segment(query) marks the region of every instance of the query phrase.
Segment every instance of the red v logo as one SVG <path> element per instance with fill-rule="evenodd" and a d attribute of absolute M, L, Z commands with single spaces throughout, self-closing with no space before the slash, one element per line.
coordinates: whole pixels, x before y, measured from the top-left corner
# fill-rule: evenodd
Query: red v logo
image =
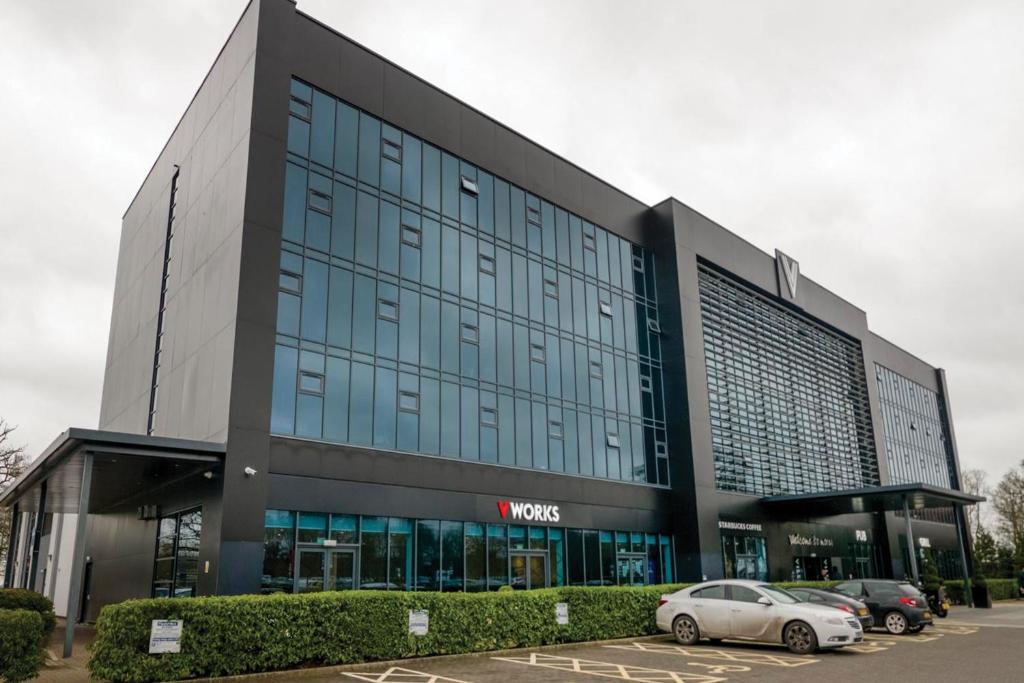
<path fill-rule="evenodd" d="M 501 516 L 504 520 L 506 518 L 509 510 L 509 501 L 497 501 L 497 505 Z"/>

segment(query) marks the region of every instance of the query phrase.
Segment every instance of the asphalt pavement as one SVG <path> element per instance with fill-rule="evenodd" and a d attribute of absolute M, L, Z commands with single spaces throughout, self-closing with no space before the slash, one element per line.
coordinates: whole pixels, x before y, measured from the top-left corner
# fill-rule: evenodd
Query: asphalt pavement
<path fill-rule="evenodd" d="M 960 607 L 919 634 L 893 637 L 880 630 L 867 633 L 863 644 L 809 656 L 792 655 L 782 646 L 727 642 L 715 645 L 704 643 L 690 647 L 679 646 L 668 636 L 461 656 L 428 658 L 260 676 L 262 681 L 300 680 L 306 683 L 365 681 L 376 683 L 504 683 L 510 681 L 536 681 L 542 683 L 582 683 L 615 680 L 641 681 L 646 683 L 805 682 L 898 681 L 902 683 L 964 681 L 975 683 L 1024 681 L 1024 602 L 1009 602 L 987 610 Z"/>

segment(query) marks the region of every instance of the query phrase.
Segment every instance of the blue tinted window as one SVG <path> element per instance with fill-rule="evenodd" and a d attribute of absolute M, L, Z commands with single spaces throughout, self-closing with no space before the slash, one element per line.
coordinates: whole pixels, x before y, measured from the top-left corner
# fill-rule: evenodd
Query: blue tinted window
<path fill-rule="evenodd" d="M 441 206 L 441 152 L 431 145 L 423 144 L 423 169 L 422 202 L 424 207 L 440 214 Z"/>
<path fill-rule="evenodd" d="M 337 256 L 348 259 L 353 259 L 353 245 L 355 230 L 356 202 L 356 190 L 342 183 L 334 182 L 333 210 L 331 220 L 331 254 Z"/>
<path fill-rule="evenodd" d="M 297 337 L 299 334 L 299 325 L 301 300 L 299 296 L 283 292 L 279 292 L 278 299 L 278 308 L 277 329 L 279 333 Z"/>
<path fill-rule="evenodd" d="M 358 175 L 360 181 L 375 185 L 379 184 L 380 176 L 381 125 L 378 120 L 363 113 L 359 113 L 359 142 Z"/>
<path fill-rule="evenodd" d="M 459 163 L 456 158 L 442 151 L 441 158 L 441 165 L 442 169 L 441 180 L 442 215 L 458 220 L 459 216 L 459 196 L 460 192 L 459 169 Z"/>
<path fill-rule="evenodd" d="M 319 439 L 322 435 L 322 408 L 323 400 L 322 396 L 307 394 L 300 392 L 297 397 L 297 402 L 295 432 L 296 436 Z"/>
<path fill-rule="evenodd" d="M 441 302 L 441 371 L 459 373 L 460 337 L 460 315 L 458 306 L 448 302 Z"/>
<path fill-rule="evenodd" d="M 399 231 L 399 206 L 383 200 L 380 204 L 379 250 L 379 267 L 382 271 L 398 275 Z"/>
<path fill-rule="evenodd" d="M 403 140 L 402 167 L 402 198 L 419 204 L 421 200 L 421 143 L 415 138 L 409 135 L 404 135 Z"/>
<path fill-rule="evenodd" d="M 434 220 L 422 218 L 422 243 L 421 252 L 422 284 L 435 288 L 440 288 L 440 261 L 441 245 L 440 224 Z"/>
<path fill-rule="evenodd" d="M 499 463 L 513 466 L 516 462 L 515 452 L 516 448 L 515 429 L 515 405 L 513 397 L 506 395 L 498 395 Z"/>
<path fill-rule="evenodd" d="M 445 225 L 442 228 L 442 248 L 441 253 L 442 259 L 441 280 L 443 289 L 454 294 L 458 294 L 460 290 L 460 258 L 459 254 L 460 244 L 460 233 L 456 228 Z"/>
<path fill-rule="evenodd" d="M 477 389 L 471 387 L 463 386 L 461 390 L 461 458 L 471 460 L 476 460 L 480 459 L 479 446 L 479 425 L 480 403 Z"/>
<path fill-rule="evenodd" d="M 335 123 L 335 98 L 316 90 L 313 94 L 312 109 L 312 123 L 310 139 L 310 159 L 329 168 L 333 167 Z"/>
<path fill-rule="evenodd" d="M 594 452 L 592 448 L 592 439 L 591 422 L 589 414 L 581 412 L 577 415 L 578 431 L 579 472 L 584 475 L 594 475 Z"/>
<path fill-rule="evenodd" d="M 539 403 L 533 403 L 531 407 L 532 417 L 532 434 L 533 438 L 532 449 L 532 466 L 537 469 L 548 469 L 548 454 L 547 449 L 549 429 L 547 408 L 545 404 Z"/>
<path fill-rule="evenodd" d="M 321 262 L 311 259 L 305 259 L 302 305 L 302 314 L 301 337 L 321 343 L 325 342 L 327 310 L 328 266 Z"/>
<path fill-rule="evenodd" d="M 278 345 L 275 350 L 275 358 L 272 409 L 271 432 L 279 434 L 294 434 L 295 422 L 296 383 L 298 360 L 298 352 L 295 348 Z"/>
<path fill-rule="evenodd" d="M 381 177 L 380 186 L 382 190 L 397 196 L 401 194 L 401 177 L 402 135 L 398 130 L 385 124 L 382 129 L 381 168 Z"/>
<path fill-rule="evenodd" d="M 511 238 L 510 218 L 511 220 L 510 206 L 509 185 L 500 179 L 495 178 L 494 185 L 495 236 L 508 242 Z"/>
<path fill-rule="evenodd" d="M 510 186 L 511 235 L 512 243 L 525 248 L 527 246 L 526 229 L 525 202 L 525 193 L 514 186 Z"/>
<path fill-rule="evenodd" d="M 377 266 L 378 199 L 366 192 L 359 192 L 357 202 L 356 225 L 356 261 L 372 268 Z"/>
<path fill-rule="evenodd" d="M 591 446 L 593 450 L 593 464 L 595 476 L 602 477 L 606 477 L 608 474 L 606 446 L 607 435 L 605 429 L 605 422 L 604 418 L 598 415 L 593 415 L 590 420 L 591 424 Z"/>
<path fill-rule="evenodd" d="M 374 374 L 373 366 L 363 363 L 353 362 L 351 368 L 350 417 L 350 442 L 359 445 L 370 445 L 372 441 Z"/>
<path fill-rule="evenodd" d="M 477 239 L 467 234 L 461 234 L 461 293 L 462 297 L 473 300 L 477 300 L 477 291 L 479 268 L 479 255 L 477 243 Z"/>
<path fill-rule="evenodd" d="M 323 437 L 330 441 L 338 441 L 343 442 L 348 440 L 348 433 L 350 373 L 348 360 L 329 356 L 326 361 L 326 382 L 324 398 L 324 422 Z"/>
<path fill-rule="evenodd" d="M 478 204 L 478 221 L 480 231 L 487 234 L 494 234 L 494 190 L 493 177 L 486 173 L 479 171 L 477 179 L 479 189 Z"/>
<path fill-rule="evenodd" d="M 351 177 L 356 177 L 358 145 L 359 114 L 357 110 L 343 103 L 339 102 L 337 106 L 335 140 L 335 169 Z"/>
<path fill-rule="evenodd" d="M 308 247 L 327 252 L 329 248 L 331 225 L 332 195 L 332 181 L 326 177 L 314 172 L 309 174 L 309 194 L 307 198 L 307 209 L 305 242 Z"/>
<path fill-rule="evenodd" d="M 470 227 L 476 227 L 477 223 L 477 196 L 465 191 L 460 191 L 460 219 L 463 224 Z M 463 162 L 460 167 L 460 175 L 475 182 L 477 178 L 477 172 L 476 168 Z"/>
<path fill-rule="evenodd" d="M 353 302 L 353 349 L 368 354 L 373 354 L 376 325 L 377 297 L 376 292 L 376 280 L 364 275 L 356 275 L 355 280 Z"/>
<path fill-rule="evenodd" d="M 376 371 L 376 383 L 374 397 L 373 445 L 377 447 L 395 448 L 396 423 L 396 407 L 397 403 L 396 390 L 396 371 L 378 367 Z"/>
<path fill-rule="evenodd" d="M 532 467 L 532 454 L 531 439 L 532 429 L 531 406 L 530 402 L 524 399 L 515 399 L 515 406 L 516 465 L 523 467 Z"/>
<path fill-rule="evenodd" d="M 421 300 L 421 344 L 420 348 L 421 362 L 424 367 L 438 369 L 440 365 L 440 300 L 424 295 Z"/>
<path fill-rule="evenodd" d="M 562 411 L 563 415 L 564 432 L 565 434 L 563 447 L 564 471 L 568 473 L 574 474 L 579 472 L 578 437 L 578 432 L 577 415 L 576 411 L 565 409 Z"/>
<path fill-rule="evenodd" d="M 479 345 L 479 375 L 481 380 L 492 382 L 497 381 L 496 349 L 497 345 L 495 321 L 493 316 L 481 313 L 479 319 L 480 340 Z"/>
<path fill-rule="evenodd" d="M 439 382 L 436 380 L 423 377 L 420 381 L 420 451 L 427 454 L 438 454 L 440 446 L 440 433 L 439 429 L 440 409 Z"/>
<path fill-rule="evenodd" d="M 512 276 L 511 253 L 505 248 L 499 246 L 495 248 L 495 271 L 496 305 L 498 309 L 508 312 L 512 310 Z"/>
<path fill-rule="evenodd" d="M 422 403 L 419 386 L 419 376 L 410 373 L 402 372 L 399 376 L 399 384 L 397 446 L 398 450 L 415 452 L 418 448 L 419 442 L 419 419 Z"/>
<path fill-rule="evenodd" d="M 399 287 L 381 281 L 378 285 L 376 308 L 376 322 L 377 328 L 376 351 L 379 356 L 390 359 L 397 359 L 398 349 L 398 323 L 396 319 L 401 319 L 401 309 L 399 303 Z"/>
<path fill-rule="evenodd" d="M 402 287 L 400 297 L 400 316 L 399 329 L 400 333 L 399 350 L 399 359 L 403 362 L 414 364 L 418 364 L 420 359 L 419 355 L 420 345 L 420 319 L 419 292 Z"/>
<path fill-rule="evenodd" d="M 448 382 L 441 382 L 441 409 L 440 413 L 441 425 L 441 455 L 459 457 L 460 419 L 461 404 L 460 399 L 460 385 Z"/>
<path fill-rule="evenodd" d="M 497 328 L 497 382 L 506 387 L 514 385 L 513 362 L 513 326 L 511 322 L 499 319 L 496 324 Z"/>
<path fill-rule="evenodd" d="M 284 212 L 282 230 L 283 239 L 298 243 L 302 243 L 304 239 L 307 198 L 307 170 L 293 164 L 287 164 L 285 183 Z"/>

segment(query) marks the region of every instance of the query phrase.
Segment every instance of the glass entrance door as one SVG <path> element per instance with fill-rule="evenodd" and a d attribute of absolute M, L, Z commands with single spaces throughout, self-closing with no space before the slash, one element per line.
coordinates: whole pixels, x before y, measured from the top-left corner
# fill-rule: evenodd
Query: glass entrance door
<path fill-rule="evenodd" d="M 645 585 L 645 578 L 646 556 L 641 554 L 618 554 L 616 561 L 617 565 L 618 585 Z"/>
<path fill-rule="evenodd" d="M 300 550 L 297 560 L 296 593 L 317 592 L 324 590 L 325 565 L 326 553 L 321 550 Z"/>
<path fill-rule="evenodd" d="M 547 553 L 541 553 L 512 553 L 510 557 L 512 585 L 513 589 L 522 590 L 549 587 L 549 575 L 547 569 Z"/>
<path fill-rule="evenodd" d="M 343 550 L 341 551 L 331 551 L 326 584 L 326 590 L 347 590 L 355 588 L 355 551 Z"/>
<path fill-rule="evenodd" d="M 327 590 L 345 590 L 355 588 L 355 552 L 351 550 L 336 550 L 302 549 L 298 552 L 296 577 L 296 593 L 317 592 Z"/>

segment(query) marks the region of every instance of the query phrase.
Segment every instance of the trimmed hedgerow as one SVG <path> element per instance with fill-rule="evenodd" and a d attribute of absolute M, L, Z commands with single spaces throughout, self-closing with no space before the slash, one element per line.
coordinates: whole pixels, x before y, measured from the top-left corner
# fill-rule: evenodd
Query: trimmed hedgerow
<path fill-rule="evenodd" d="M 10 683 L 15 683 L 33 678 L 37 675 L 44 658 L 45 629 L 43 617 L 36 611 L 25 609 L 0 609 L 0 678 Z"/>
<path fill-rule="evenodd" d="M 10 610 L 23 609 L 37 612 L 41 617 L 46 637 L 55 629 L 56 619 L 51 601 L 41 594 L 30 590 L 18 588 L 0 589 L 0 609 L 6 609 Z"/>
<path fill-rule="evenodd" d="M 983 582 L 988 588 L 992 600 L 997 600 L 1012 599 L 1017 597 L 1018 585 L 1016 579 L 987 579 Z M 960 604 L 965 604 L 963 580 L 949 580 L 944 583 L 949 598 L 955 603 Z"/>
<path fill-rule="evenodd" d="M 461 593 L 351 591 L 296 595 L 245 596 L 134 600 L 102 608 L 89 667 L 95 677 L 119 681 L 173 680 L 417 656 L 464 653 L 643 635 L 655 632 L 654 613 L 660 595 L 681 588 L 676 586 L 559 588 L 517 592 Z M 154 619 L 182 619 L 184 623 L 180 654 L 148 655 L 148 641 L 151 623 Z M 428 610 L 430 631 L 423 638 L 408 634 L 408 610 Z M 555 607 L 558 602 L 568 602 L 570 619 L 567 627 L 556 624 Z"/>

